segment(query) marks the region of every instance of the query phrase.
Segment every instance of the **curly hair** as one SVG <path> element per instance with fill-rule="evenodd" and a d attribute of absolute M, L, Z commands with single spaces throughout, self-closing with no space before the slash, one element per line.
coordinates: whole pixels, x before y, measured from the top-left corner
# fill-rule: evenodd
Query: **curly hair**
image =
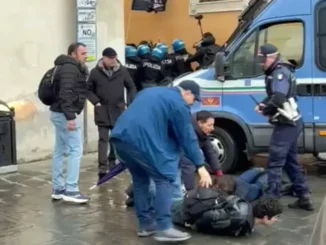
<path fill-rule="evenodd" d="M 258 200 L 253 203 L 253 213 L 254 217 L 259 218 L 264 218 L 266 216 L 270 219 L 282 213 L 283 211 L 282 207 L 278 199 L 274 198 L 270 198 L 264 197 Z"/>

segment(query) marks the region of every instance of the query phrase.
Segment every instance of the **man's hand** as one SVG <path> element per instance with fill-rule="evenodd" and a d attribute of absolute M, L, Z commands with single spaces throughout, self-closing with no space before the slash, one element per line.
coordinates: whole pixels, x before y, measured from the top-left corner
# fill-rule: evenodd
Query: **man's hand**
<path fill-rule="evenodd" d="M 212 185 L 212 180 L 210 175 L 206 169 L 205 166 L 203 166 L 198 169 L 198 173 L 200 177 L 200 179 L 199 183 L 201 187 L 205 187 L 207 188 Z"/>
<path fill-rule="evenodd" d="M 76 125 L 75 120 L 71 120 L 67 121 L 67 129 L 70 131 L 72 131 L 76 129 Z"/>
<path fill-rule="evenodd" d="M 265 108 L 265 104 L 260 103 L 259 105 L 256 105 L 255 109 L 254 109 L 257 113 L 262 114 L 262 110 L 261 110 L 264 106 Z"/>

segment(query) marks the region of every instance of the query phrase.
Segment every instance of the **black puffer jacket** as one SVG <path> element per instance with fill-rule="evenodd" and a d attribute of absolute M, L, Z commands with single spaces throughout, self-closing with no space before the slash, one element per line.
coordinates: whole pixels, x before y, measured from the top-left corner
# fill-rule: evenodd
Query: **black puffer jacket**
<path fill-rule="evenodd" d="M 87 90 L 86 78 L 87 78 L 87 67 L 80 63 L 71 57 L 66 55 L 59 55 L 54 62 L 55 66 L 60 66 L 55 77 L 55 81 L 57 84 L 56 89 L 56 93 L 57 97 L 55 102 L 50 107 L 51 111 L 64 113 L 67 120 L 72 120 L 76 118 L 76 114 L 80 114 L 84 107 L 86 98 Z"/>

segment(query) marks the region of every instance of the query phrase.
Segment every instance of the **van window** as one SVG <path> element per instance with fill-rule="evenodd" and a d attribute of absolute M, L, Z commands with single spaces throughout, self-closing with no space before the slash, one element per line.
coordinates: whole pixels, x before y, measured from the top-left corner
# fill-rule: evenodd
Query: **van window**
<path fill-rule="evenodd" d="M 260 66 L 255 59 L 259 47 L 264 44 L 269 43 L 275 45 L 279 50 L 284 59 L 295 61 L 298 67 L 302 66 L 303 62 L 304 48 L 304 25 L 300 22 L 288 22 L 284 23 L 279 23 L 262 27 L 261 27 L 257 36 L 257 31 L 253 32 L 240 46 L 235 52 L 231 59 L 232 59 L 230 69 L 232 78 L 246 78 L 261 76 L 263 73 Z"/>
<path fill-rule="evenodd" d="M 325 26 L 326 20 L 326 4 L 325 2 L 321 2 L 321 3 L 317 5 L 316 18 L 316 32 L 317 30 L 316 37 L 316 50 L 315 48 L 316 56 L 316 63 L 318 67 L 322 70 L 326 70 L 326 24 Z"/>

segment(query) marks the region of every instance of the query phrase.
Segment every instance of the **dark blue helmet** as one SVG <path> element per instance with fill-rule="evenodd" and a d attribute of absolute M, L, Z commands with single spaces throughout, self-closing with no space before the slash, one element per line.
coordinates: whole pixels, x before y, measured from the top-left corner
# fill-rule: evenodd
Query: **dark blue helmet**
<path fill-rule="evenodd" d="M 185 49 L 185 45 L 183 41 L 178 39 L 174 40 L 172 43 L 172 47 L 174 52 L 184 49 Z"/>
<path fill-rule="evenodd" d="M 168 53 L 168 49 L 169 49 L 167 45 L 163 44 L 162 44 L 158 47 L 156 47 L 163 51 L 164 54 L 167 54 Z"/>
<path fill-rule="evenodd" d="M 137 49 L 131 46 L 126 46 L 125 49 L 125 56 L 128 57 L 133 57 L 137 56 Z"/>
<path fill-rule="evenodd" d="M 150 48 L 146 45 L 139 45 L 137 51 L 139 56 L 142 56 L 146 54 L 150 54 Z"/>
<path fill-rule="evenodd" d="M 154 57 L 158 58 L 159 60 L 163 60 L 165 55 L 163 51 L 162 50 L 158 48 L 154 48 L 152 51 L 151 55 Z"/>

